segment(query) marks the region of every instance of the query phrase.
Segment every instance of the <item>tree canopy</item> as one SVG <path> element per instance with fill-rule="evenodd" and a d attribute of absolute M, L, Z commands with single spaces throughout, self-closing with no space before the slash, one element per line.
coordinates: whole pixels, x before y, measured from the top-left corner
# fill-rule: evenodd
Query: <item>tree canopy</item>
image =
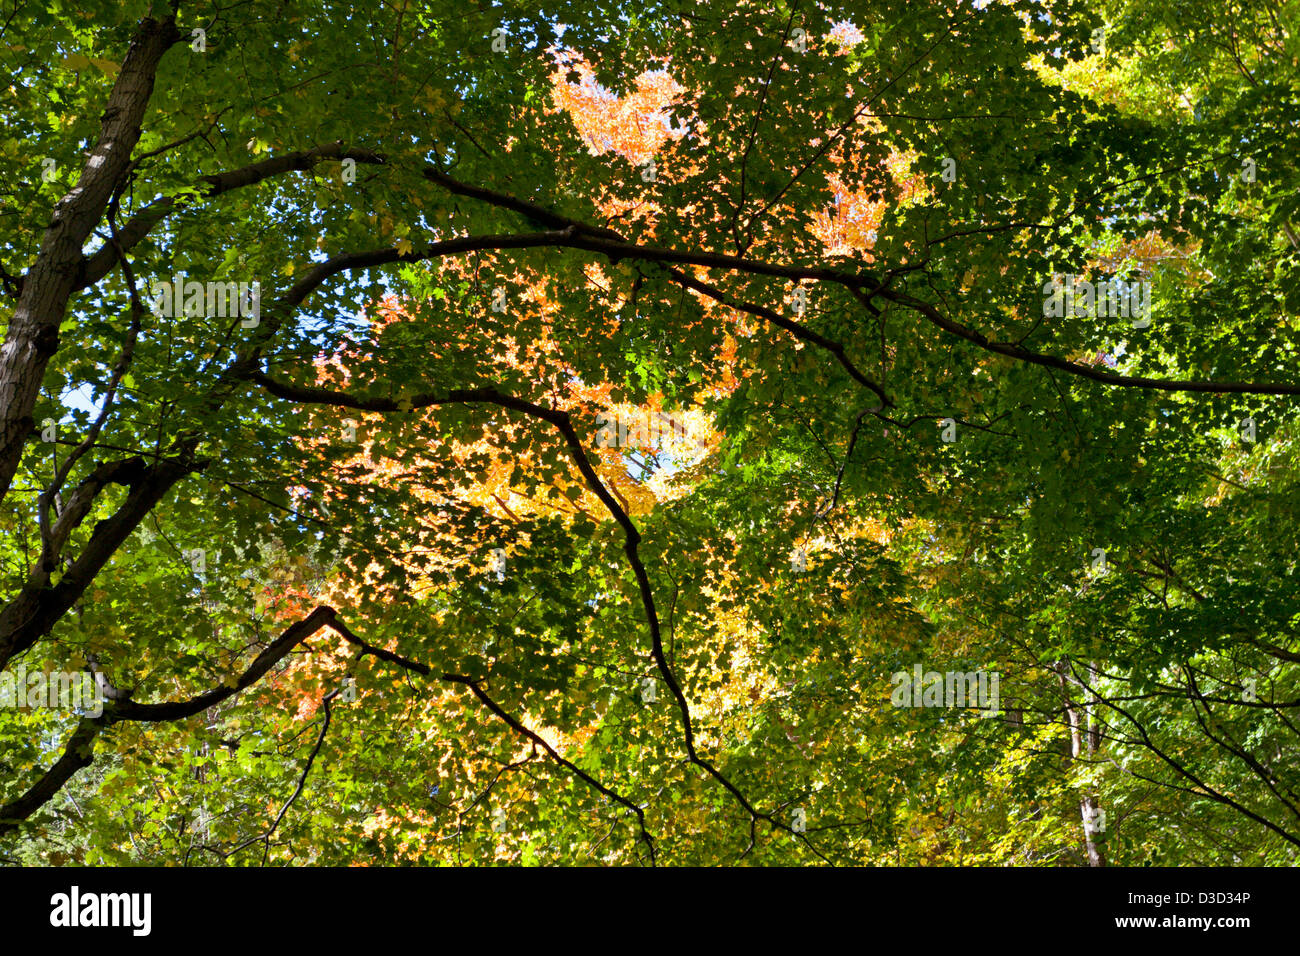
<path fill-rule="evenodd" d="M 1300 846 L 1300 460 L 1295 410 L 1300 392 L 1300 1 L 986 0 L 711 4 L 397 0 L 369 4 L 12 0 L 0 21 L 3 198 L 0 221 L 0 668 L 0 857 L 12 862 L 115 864 L 1295 864 Z M 42 692 L 62 675 L 82 675 L 95 692 L 75 706 Z"/>

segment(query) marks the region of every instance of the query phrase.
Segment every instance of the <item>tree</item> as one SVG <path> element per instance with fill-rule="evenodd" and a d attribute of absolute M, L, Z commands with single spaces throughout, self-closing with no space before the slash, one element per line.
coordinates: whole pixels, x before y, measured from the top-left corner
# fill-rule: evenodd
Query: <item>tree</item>
<path fill-rule="evenodd" d="M 5 96 L 4 348 L 0 355 L 0 666 L 94 673 L 103 712 L 0 710 L 6 752 L 0 833 L 18 857 L 121 861 L 930 862 L 1294 862 L 1300 835 L 1295 737 L 1297 288 L 1294 3 L 1226 24 L 1205 4 L 1021 2 L 626 8 L 373 4 L 346 16 L 330 5 L 258 1 L 237 5 L 96 4 L 79 12 L 17 9 L 3 46 L 18 77 Z M 979 707 L 952 702 L 953 673 L 981 678 Z M 947 672 L 947 689 L 911 676 Z"/>

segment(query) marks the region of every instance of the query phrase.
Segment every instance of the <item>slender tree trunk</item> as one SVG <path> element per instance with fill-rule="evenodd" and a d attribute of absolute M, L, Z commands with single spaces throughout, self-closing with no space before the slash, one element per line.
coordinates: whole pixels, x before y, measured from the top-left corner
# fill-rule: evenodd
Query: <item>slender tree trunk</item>
<path fill-rule="evenodd" d="M 1100 745 L 1100 733 L 1093 707 L 1086 702 L 1077 707 L 1071 698 L 1070 685 L 1079 683 L 1069 673 L 1068 663 L 1062 661 L 1057 672 L 1060 676 L 1067 722 L 1069 727 L 1072 763 L 1077 763 L 1082 756 L 1094 757 Z M 1107 863 L 1098 835 L 1104 828 L 1104 812 L 1100 809 L 1096 795 L 1092 793 L 1086 793 L 1081 796 L 1079 803 L 1085 838 L 1085 856 L 1089 867 L 1104 867 Z M 1089 668 L 1090 674 L 1095 674 L 1090 664 Z"/>

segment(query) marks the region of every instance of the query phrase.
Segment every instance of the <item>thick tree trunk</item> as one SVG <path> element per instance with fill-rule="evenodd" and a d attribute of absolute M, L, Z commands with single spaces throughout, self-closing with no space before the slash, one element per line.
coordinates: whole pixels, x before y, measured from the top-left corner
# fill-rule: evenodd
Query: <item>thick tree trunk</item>
<path fill-rule="evenodd" d="M 25 441 L 35 425 L 32 415 L 47 364 L 58 348 L 59 328 L 83 265 L 82 250 L 126 172 L 152 91 L 157 67 L 165 51 L 181 38 L 172 18 L 164 21 L 142 20 L 109 97 L 98 140 L 82 170 L 77 185 L 57 203 L 35 261 L 24 276 L 21 291 L 0 355 L 0 499 L 7 493 L 19 463 Z"/>

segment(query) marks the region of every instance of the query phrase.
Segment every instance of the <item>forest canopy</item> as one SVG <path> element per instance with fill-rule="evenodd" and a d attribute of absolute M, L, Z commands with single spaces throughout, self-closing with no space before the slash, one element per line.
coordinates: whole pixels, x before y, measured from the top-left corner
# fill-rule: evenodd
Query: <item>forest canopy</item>
<path fill-rule="evenodd" d="M 0 170 L 0 859 L 16 864 L 165 865 L 1295 865 L 1300 859 L 1300 434 L 1300 48 L 1298 0 L 979 0 L 715 4 L 393 0 L 371 4 L 9 0 L 0 19 Z"/>

